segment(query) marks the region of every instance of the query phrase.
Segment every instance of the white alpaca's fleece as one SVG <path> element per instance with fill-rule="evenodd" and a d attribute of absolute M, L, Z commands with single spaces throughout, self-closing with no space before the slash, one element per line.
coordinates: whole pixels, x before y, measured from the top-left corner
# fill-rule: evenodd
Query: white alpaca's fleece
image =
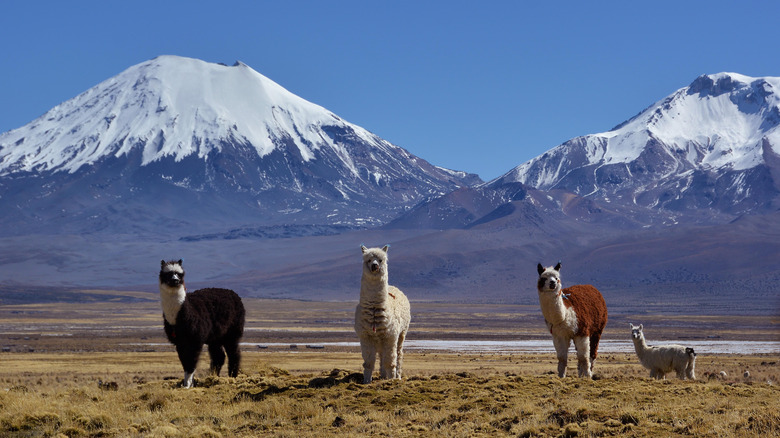
<path fill-rule="evenodd" d="M 650 370 L 650 377 L 658 379 L 665 379 L 665 374 L 675 371 L 678 378 L 695 380 L 695 362 L 696 354 L 692 348 L 679 345 L 648 346 L 643 333 L 643 325 L 637 326 L 630 324 L 632 334 L 632 338 L 636 352 L 641 364 L 646 368 Z"/>
<path fill-rule="evenodd" d="M 410 323 L 410 304 L 405 294 L 395 287 L 388 284 L 387 247 L 379 248 L 368 248 L 361 246 L 363 254 L 363 271 L 361 281 L 360 301 L 356 308 L 355 319 L 355 330 L 360 340 L 363 361 L 364 383 L 371 383 L 377 352 L 380 356 L 380 376 L 384 379 L 402 378 L 403 345 Z"/>

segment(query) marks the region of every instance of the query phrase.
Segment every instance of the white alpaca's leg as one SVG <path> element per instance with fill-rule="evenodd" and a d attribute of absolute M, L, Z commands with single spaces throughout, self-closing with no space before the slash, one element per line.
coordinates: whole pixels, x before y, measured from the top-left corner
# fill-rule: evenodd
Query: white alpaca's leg
<path fill-rule="evenodd" d="M 568 351 L 570 343 L 570 339 L 566 337 L 558 337 L 554 336 L 553 338 L 554 346 L 556 351 L 556 355 L 558 360 L 558 376 L 562 378 L 565 377 L 568 357 Z"/>
<path fill-rule="evenodd" d="M 590 363 L 590 342 L 589 337 L 582 336 L 584 337 L 575 337 L 574 342 L 577 353 L 578 361 L 578 376 L 583 377 L 592 378 L 592 373 Z"/>
<path fill-rule="evenodd" d="M 695 373 L 695 361 L 692 359 L 689 363 L 686 372 L 687 377 L 692 380 L 696 380 Z"/>
<path fill-rule="evenodd" d="M 380 355 L 381 355 L 381 377 L 384 379 L 390 379 L 395 378 L 397 370 L 397 340 L 394 340 L 383 345 Z"/>
<path fill-rule="evenodd" d="M 402 332 L 399 336 L 397 347 L 397 360 L 396 375 L 393 377 L 400 379 L 402 378 L 402 373 L 403 351 L 403 345 L 405 338 L 406 332 Z"/>
<path fill-rule="evenodd" d="M 363 371 L 364 375 L 363 382 L 364 384 L 371 383 L 376 357 L 376 349 L 375 345 L 371 342 L 367 340 L 361 339 L 361 350 L 364 363 L 363 364 Z"/>

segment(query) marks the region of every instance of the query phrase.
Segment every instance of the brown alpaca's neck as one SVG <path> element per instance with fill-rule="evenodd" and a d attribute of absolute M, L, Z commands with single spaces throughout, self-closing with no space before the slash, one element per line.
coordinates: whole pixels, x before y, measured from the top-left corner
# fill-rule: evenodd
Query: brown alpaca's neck
<path fill-rule="evenodd" d="M 552 292 L 541 292 L 539 295 L 540 303 L 543 314 L 546 320 L 550 323 L 554 325 L 562 323 L 567 318 L 567 308 L 563 301 L 562 295 L 559 291 L 557 294 Z"/>

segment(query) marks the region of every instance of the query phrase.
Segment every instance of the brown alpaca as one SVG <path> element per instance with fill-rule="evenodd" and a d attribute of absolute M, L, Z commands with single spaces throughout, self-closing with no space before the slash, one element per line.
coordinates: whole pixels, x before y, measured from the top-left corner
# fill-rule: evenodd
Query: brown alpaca
<path fill-rule="evenodd" d="M 578 357 L 578 376 L 592 378 L 593 365 L 597 355 L 600 338 L 607 322 L 607 308 L 603 297 L 597 289 L 590 285 L 574 285 L 564 289 L 560 280 L 560 272 L 561 266 L 560 261 L 556 266 L 545 268 L 539 263 L 537 267 L 539 277 L 537 287 L 539 294 L 540 305 L 548 328 L 552 336 L 558 360 L 558 377 L 565 377 L 568 358 L 568 349 L 573 339 Z"/>

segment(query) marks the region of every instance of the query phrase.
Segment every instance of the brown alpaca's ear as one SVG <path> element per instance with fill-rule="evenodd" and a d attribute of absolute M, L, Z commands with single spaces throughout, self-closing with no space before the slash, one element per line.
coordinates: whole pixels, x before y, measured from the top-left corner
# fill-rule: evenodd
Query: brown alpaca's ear
<path fill-rule="evenodd" d="M 545 268 L 543 267 L 541 263 L 538 263 L 537 268 L 538 274 L 540 275 L 544 272 Z"/>
<path fill-rule="evenodd" d="M 558 262 L 554 268 L 555 270 L 560 272 L 561 268 L 561 262 Z"/>

